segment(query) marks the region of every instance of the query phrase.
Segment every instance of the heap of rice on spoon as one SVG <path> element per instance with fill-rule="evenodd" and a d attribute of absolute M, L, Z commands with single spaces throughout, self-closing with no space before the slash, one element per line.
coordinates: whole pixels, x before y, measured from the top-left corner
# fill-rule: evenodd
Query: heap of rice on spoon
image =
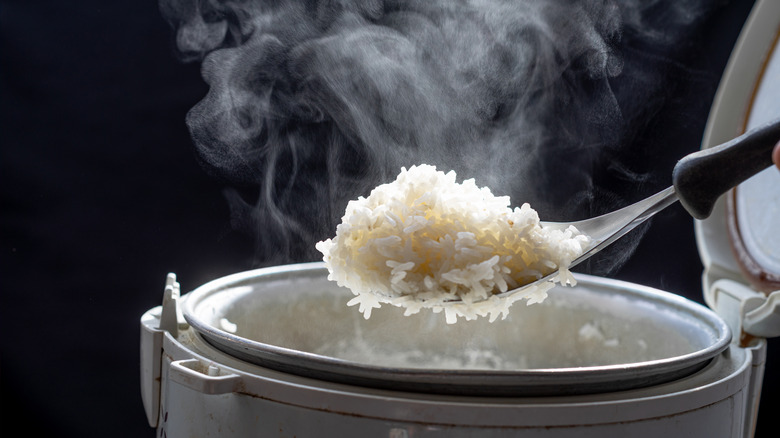
<path fill-rule="evenodd" d="M 445 311 L 447 323 L 455 323 L 459 316 L 469 320 L 488 315 L 492 323 L 500 315 L 505 318 L 512 303 L 525 297 L 530 304 L 543 301 L 554 284 L 574 285 L 576 281 L 567 268 L 582 253 L 590 240 L 573 227 L 564 230 L 547 230 L 541 226 L 538 214 L 527 204 L 511 210 L 509 196 L 494 196 L 488 188 L 478 188 L 472 178 L 457 184 L 455 171 L 445 173 L 428 164 L 402 169 L 395 181 L 375 187 L 368 197 L 350 201 L 334 238 L 317 243 L 329 272 L 329 279 L 350 290 L 356 295 L 347 305 L 359 305 L 360 312 L 368 319 L 373 308 L 379 308 L 383 302 L 405 308 L 404 316 L 416 313 L 423 308 L 430 308 L 435 312 Z M 560 271 L 550 281 L 535 285 L 519 293 L 504 297 L 496 295 L 539 280 L 556 269 Z"/>

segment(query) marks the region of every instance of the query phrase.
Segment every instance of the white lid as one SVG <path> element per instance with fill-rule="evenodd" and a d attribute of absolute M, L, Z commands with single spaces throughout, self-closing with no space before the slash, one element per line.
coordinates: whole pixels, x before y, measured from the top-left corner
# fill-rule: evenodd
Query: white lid
<path fill-rule="evenodd" d="M 753 273 L 746 271 L 746 264 L 754 263 L 759 271 L 780 278 L 780 171 L 771 167 L 748 180 L 719 200 L 710 218 L 696 222 L 696 236 L 705 270 L 704 281 L 705 295 L 713 282 L 721 278 L 732 279 L 767 291 L 766 285 L 759 287 Z M 756 126 L 780 116 L 780 49 L 777 42 L 780 29 L 780 1 L 757 1 L 734 48 L 713 104 L 704 135 L 702 148 L 708 148 L 729 140 Z M 741 257 L 737 260 L 732 245 L 736 247 Z"/>

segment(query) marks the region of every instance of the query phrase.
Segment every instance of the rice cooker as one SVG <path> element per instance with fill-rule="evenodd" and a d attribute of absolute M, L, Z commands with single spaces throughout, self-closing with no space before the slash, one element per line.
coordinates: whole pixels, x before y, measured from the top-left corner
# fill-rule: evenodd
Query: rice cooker
<path fill-rule="evenodd" d="M 403 318 L 396 307 L 376 309 L 368 321 L 346 304 L 352 293 L 327 280 L 327 271 L 321 262 L 263 268 L 216 279 L 182 296 L 175 274 L 167 277 L 161 306 L 150 309 L 141 318 L 141 393 L 149 423 L 161 437 L 208 436 L 233 437 L 415 437 L 518 436 L 532 437 L 673 436 L 749 437 L 754 434 L 766 354 L 766 338 L 780 335 L 780 262 L 778 234 L 780 172 L 770 168 L 723 197 L 710 218 L 696 223 L 695 231 L 705 270 L 702 278 L 706 307 L 668 292 L 616 280 L 577 274 L 577 287 L 553 289 L 545 302 L 531 306 L 515 305 L 506 320 L 490 323 L 484 320 L 444 324 L 444 315 L 426 312 Z M 780 15 L 780 2 L 758 1 L 742 33 L 717 94 L 704 139 L 704 148 L 726 141 L 780 113 L 780 52 L 776 46 Z"/>

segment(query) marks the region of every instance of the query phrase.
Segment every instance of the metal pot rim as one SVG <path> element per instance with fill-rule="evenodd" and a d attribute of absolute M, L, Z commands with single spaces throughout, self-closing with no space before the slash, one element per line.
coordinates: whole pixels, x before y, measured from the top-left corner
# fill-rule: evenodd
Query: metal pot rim
<path fill-rule="evenodd" d="M 205 340 L 221 351 L 253 364 L 306 377 L 355 385 L 416 392 L 492 396 L 542 396 L 587 394 L 645 387 L 678 379 L 702 369 L 715 357 L 728 348 L 732 335 L 726 323 L 716 314 L 706 307 L 671 293 L 631 283 L 576 273 L 577 281 L 586 285 L 591 284 L 633 295 L 690 315 L 705 324 L 714 340 L 709 346 L 687 354 L 648 361 L 621 364 L 578 367 L 510 370 L 478 370 L 470 369 L 452 370 L 386 367 L 360 363 L 264 343 L 238 336 L 207 323 L 197 313 L 198 306 L 205 299 L 230 289 L 258 282 L 320 276 L 328 275 L 323 263 L 304 263 L 263 268 L 234 274 L 214 280 L 199 287 L 182 297 L 183 317 Z"/>

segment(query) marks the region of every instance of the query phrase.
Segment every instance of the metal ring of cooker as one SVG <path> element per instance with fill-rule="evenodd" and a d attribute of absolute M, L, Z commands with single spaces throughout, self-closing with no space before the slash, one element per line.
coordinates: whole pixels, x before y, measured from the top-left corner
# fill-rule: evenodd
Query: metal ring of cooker
<path fill-rule="evenodd" d="M 326 276 L 327 272 L 322 263 L 305 263 L 259 269 L 235 274 L 212 281 L 183 296 L 182 308 L 185 319 L 208 343 L 227 354 L 256 365 L 305 377 L 345 384 L 384 389 L 426 393 L 478 396 L 554 396 L 602 393 L 646 387 L 672 381 L 692 374 L 706 367 L 712 359 L 728 347 L 731 340 L 731 333 L 726 323 L 713 312 L 705 307 L 673 294 L 625 282 L 578 274 L 578 281 L 586 284 L 596 278 L 599 285 L 621 290 L 631 286 L 625 293 L 638 294 L 690 315 L 705 323 L 706 328 L 712 332 L 713 342 L 707 347 L 688 354 L 649 361 L 614 365 L 567 368 L 504 370 L 492 371 L 465 369 L 454 370 L 386 367 L 360 363 L 272 345 L 234 335 L 210 324 L 198 317 L 195 310 L 199 302 L 212 295 L 228 289 L 256 283 L 260 280 L 283 280 L 291 278 Z"/>

